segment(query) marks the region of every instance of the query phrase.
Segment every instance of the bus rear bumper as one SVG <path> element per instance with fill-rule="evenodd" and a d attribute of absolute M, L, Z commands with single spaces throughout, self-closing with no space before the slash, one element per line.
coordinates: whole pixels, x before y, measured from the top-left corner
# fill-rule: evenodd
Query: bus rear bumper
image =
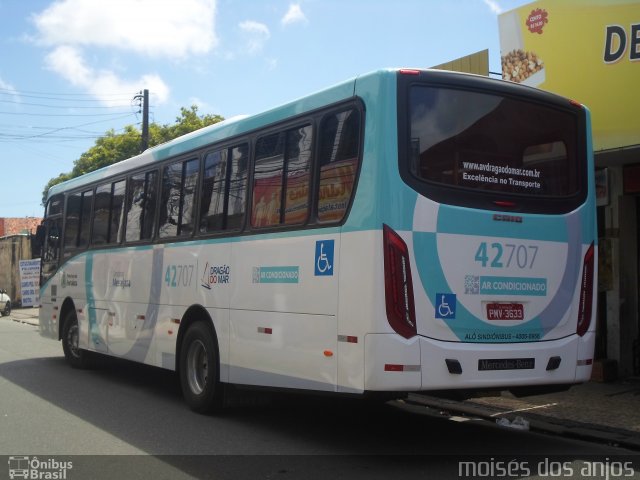
<path fill-rule="evenodd" d="M 593 359 L 594 332 L 588 332 L 583 338 L 575 335 L 555 340 L 526 343 L 492 344 L 449 342 L 420 337 L 407 340 L 395 334 L 367 335 L 365 341 L 366 351 L 365 390 L 382 390 L 415 391 L 471 389 L 507 389 L 511 387 L 519 387 L 541 385 L 565 385 L 585 382 L 590 378 Z"/>

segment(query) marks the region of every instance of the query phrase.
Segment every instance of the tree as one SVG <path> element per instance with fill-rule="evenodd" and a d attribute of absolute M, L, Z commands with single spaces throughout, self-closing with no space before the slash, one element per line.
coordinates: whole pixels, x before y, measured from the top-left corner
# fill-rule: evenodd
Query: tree
<path fill-rule="evenodd" d="M 118 134 L 112 129 L 106 132 L 104 136 L 97 139 L 94 145 L 81 155 L 79 159 L 75 160 L 72 171 L 68 173 L 62 173 L 57 177 L 51 178 L 44 188 L 42 200 L 43 206 L 46 201 L 48 190 L 53 186 L 68 180 L 132 157 L 140 153 L 140 145 L 141 133 L 134 125 L 127 125 L 123 133 Z M 153 122 L 149 127 L 149 146 L 152 147 L 171 140 L 188 133 L 224 120 L 222 116 L 210 114 L 199 116 L 197 106 L 193 105 L 188 109 L 182 106 L 180 115 L 176 119 L 176 123 L 172 125 L 159 125 Z"/>

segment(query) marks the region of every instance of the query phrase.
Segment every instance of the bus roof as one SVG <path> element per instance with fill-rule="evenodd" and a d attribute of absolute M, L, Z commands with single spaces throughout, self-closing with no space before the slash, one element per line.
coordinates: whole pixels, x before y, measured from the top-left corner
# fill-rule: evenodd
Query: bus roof
<path fill-rule="evenodd" d="M 47 199 L 56 194 L 81 187 L 99 180 L 117 176 L 140 167 L 162 161 L 175 156 L 181 155 L 213 143 L 245 134 L 262 127 L 291 117 L 315 110 L 329 104 L 338 102 L 353 97 L 356 77 L 349 80 L 258 114 L 237 116 L 189 133 L 167 142 L 148 149 L 140 154 L 122 161 L 53 186 L 49 190 Z"/>
<path fill-rule="evenodd" d="M 118 176 L 135 169 L 194 151 L 205 146 L 251 132 L 262 127 L 354 97 L 356 90 L 356 81 L 362 81 L 366 79 L 381 80 L 382 77 L 394 77 L 399 72 L 423 72 L 428 69 L 389 68 L 379 70 L 353 78 L 325 89 L 255 115 L 234 117 L 189 133 L 165 143 L 148 149 L 141 154 L 53 186 L 49 189 L 47 200 L 56 194 L 81 187 L 100 180 Z M 501 81 L 464 73 L 447 71 L 430 70 L 435 75 L 457 76 L 476 77 L 482 81 Z"/>

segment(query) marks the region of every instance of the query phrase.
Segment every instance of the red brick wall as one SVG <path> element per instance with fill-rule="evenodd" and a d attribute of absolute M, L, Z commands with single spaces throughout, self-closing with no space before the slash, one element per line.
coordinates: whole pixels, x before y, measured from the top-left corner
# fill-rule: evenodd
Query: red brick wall
<path fill-rule="evenodd" d="M 22 218 L 0 218 L 0 236 L 4 236 L 20 234 L 26 232 L 31 233 L 35 233 L 37 227 L 41 222 L 42 218 L 32 217 L 26 217 Z"/>

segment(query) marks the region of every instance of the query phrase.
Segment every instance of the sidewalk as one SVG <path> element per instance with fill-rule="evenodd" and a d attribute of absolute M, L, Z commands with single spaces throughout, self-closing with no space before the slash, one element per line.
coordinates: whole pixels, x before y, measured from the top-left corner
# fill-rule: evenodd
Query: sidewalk
<path fill-rule="evenodd" d="M 20 323 L 24 323 L 35 326 L 39 326 L 39 308 L 34 308 L 29 307 L 25 308 L 14 308 L 9 316 L 12 320 Z"/>
<path fill-rule="evenodd" d="M 475 398 L 460 402 L 438 398 L 423 394 L 410 394 L 404 404 L 429 414 L 440 416 L 462 415 L 483 418 L 492 422 L 504 417 L 512 421 L 517 417 L 522 417 L 529 422 L 530 430 L 539 431 L 600 442 L 636 450 L 640 450 L 640 378 L 632 378 L 609 383 L 589 382 L 571 387 L 568 391 L 522 398 L 517 398 L 507 392 L 503 392 L 500 396 Z M 10 318 L 17 322 L 38 326 L 39 308 L 13 309 Z"/>
<path fill-rule="evenodd" d="M 421 394 L 411 394 L 406 402 L 426 408 L 441 415 L 459 415 L 482 418 L 489 421 L 494 422 L 503 417 L 512 422 L 515 418 L 520 417 L 528 421 L 530 430 L 554 434 L 612 445 L 640 451 L 640 379 L 633 378 L 609 383 L 589 382 L 571 387 L 568 391 L 522 398 L 517 398 L 507 392 L 502 392 L 499 396 L 475 398 L 460 402 L 433 397 Z"/>

